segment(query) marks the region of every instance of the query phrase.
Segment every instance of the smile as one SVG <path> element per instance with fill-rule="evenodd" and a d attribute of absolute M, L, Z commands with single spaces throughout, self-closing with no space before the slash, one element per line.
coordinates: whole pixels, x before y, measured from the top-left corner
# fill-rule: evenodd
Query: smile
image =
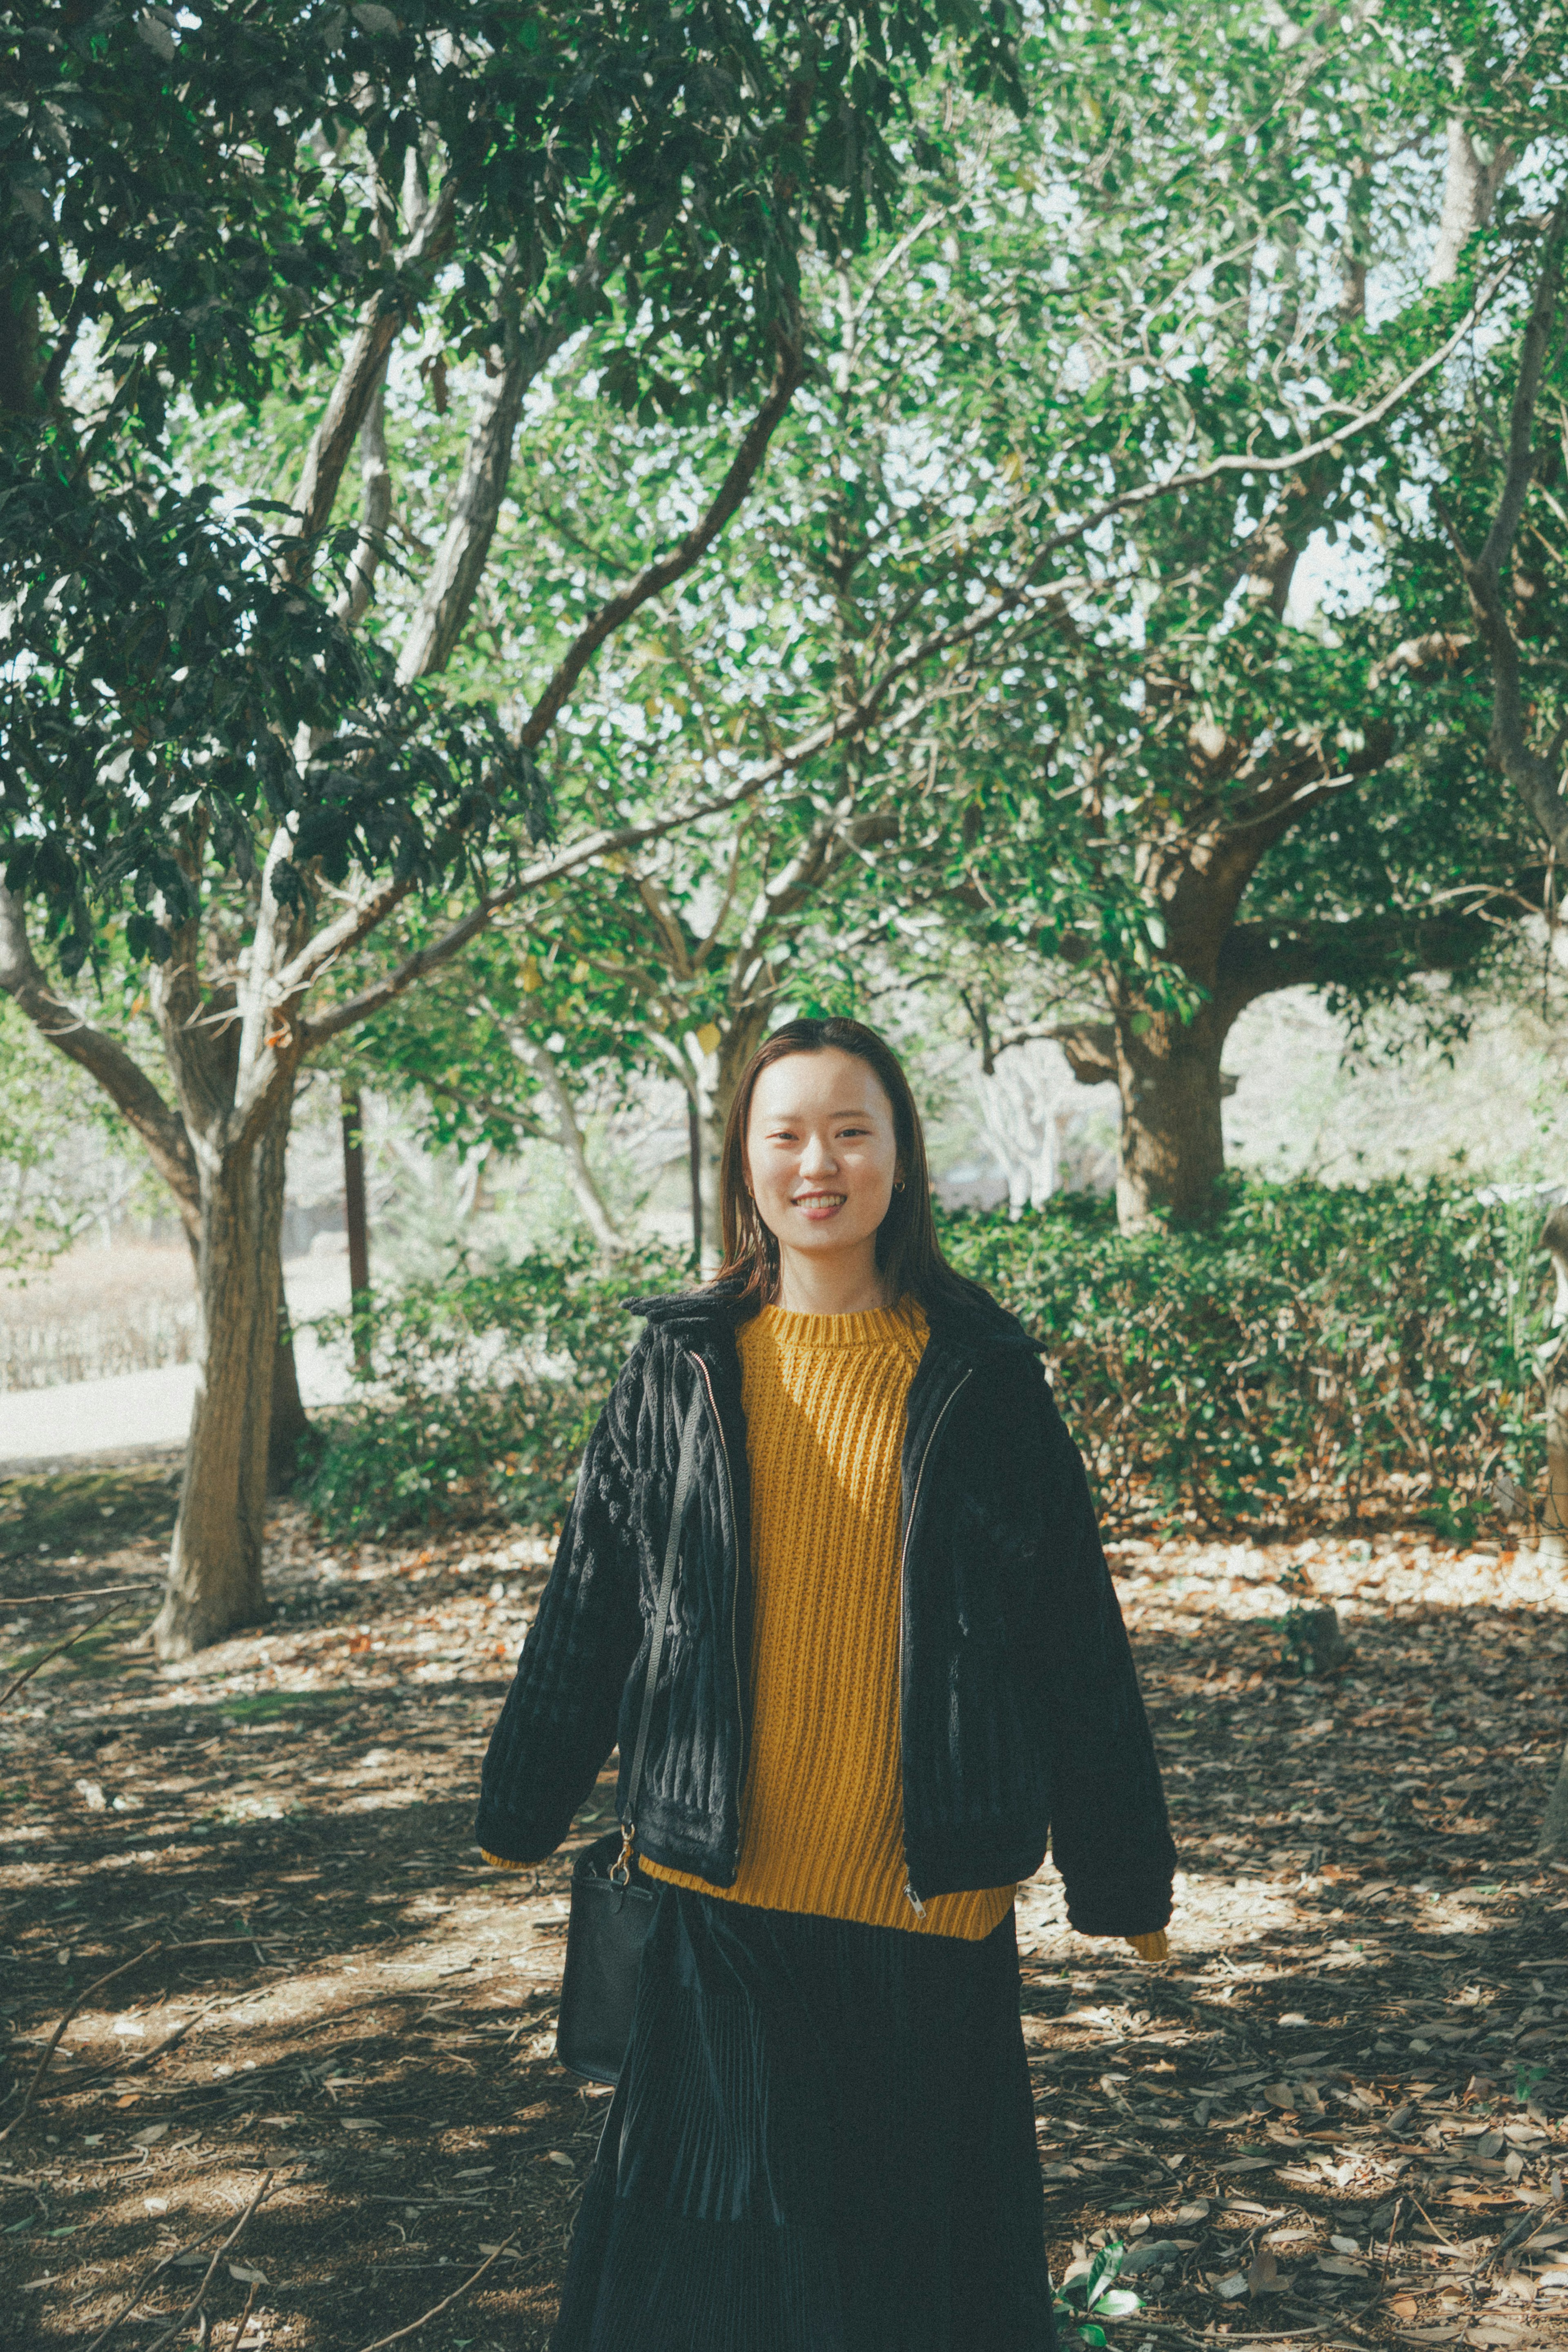
<path fill-rule="evenodd" d="M 847 1201 L 847 1195 L 835 1192 L 813 1192 L 795 1197 L 791 1204 L 800 1210 L 821 1210 L 841 1206 Z"/>

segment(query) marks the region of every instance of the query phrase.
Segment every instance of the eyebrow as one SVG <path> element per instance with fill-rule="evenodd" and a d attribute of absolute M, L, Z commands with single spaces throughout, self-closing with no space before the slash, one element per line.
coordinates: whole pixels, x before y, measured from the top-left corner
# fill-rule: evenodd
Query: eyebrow
<path fill-rule="evenodd" d="M 875 1115 L 869 1108 L 854 1107 L 834 1110 L 827 1114 L 830 1121 L 850 1118 L 871 1118 Z M 781 1120 L 797 1119 L 803 1116 L 799 1110 L 784 1109 L 766 1116 L 763 1124 L 772 1126 Z"/>

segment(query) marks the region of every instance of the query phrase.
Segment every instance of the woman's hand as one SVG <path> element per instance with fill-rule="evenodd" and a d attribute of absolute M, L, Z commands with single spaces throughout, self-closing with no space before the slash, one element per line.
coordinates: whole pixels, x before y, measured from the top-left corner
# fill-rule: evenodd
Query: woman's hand
<path fill-rule="evenodd" d="M 1162 1929 L 1152 1933 L 1127 1937 L 1124 1938 L 1145 1963 L 1155 1964 L 1164 1961 L 1168 1956 L 1168 1943 L 1166 1931 Z"/>

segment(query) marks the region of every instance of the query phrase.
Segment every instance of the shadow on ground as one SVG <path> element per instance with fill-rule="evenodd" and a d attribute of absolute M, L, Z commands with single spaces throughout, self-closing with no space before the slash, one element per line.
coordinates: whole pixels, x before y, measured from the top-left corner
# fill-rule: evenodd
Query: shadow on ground
<path fill-rule="evenodd" d="M 144 1602 L 36 1676 L 0 1722 L 0 1901 L 11 2041 L 0 2149 L 0 2277 L 16 2343 L 86 2347 L 156 2263 L 178 2257 L 120 2323 L 114 2344 L 149 2347 L 196 2294 L 212 2252 L 270 2172 L 268 2195 L 215 2275 L 204 2305 L 226 2352 L 248 2300 L 246 2347 L 350 2352 L 431 2311 L 505 2244 L 487 2273 L 421 2330 L 422 2347 L 527 2352 L 546 2343 L 574 2211 L 604 2108 L 554 2063 L 552 2029 L 571 1853 L 511 1878 L 480 1866 L 469 1839 L 477 1765 L 542 1577 L 543 1546 L 507 1530 L 333 1554 L 286 1507 L 273 1529 L 270 1622 L 171 1672 L 136 1647 Z M 1158 1971 L 1067 1929 L 1051 1869 L 1019 1895 L 1025 2011 L 1057 2277 L 1118 2241 L 1142 2309 L 1109 2325 L 1113 2347 L 1190 2340 L 1560 2345 L 1568 2327 L 1562 2178 L 1568 1874 L 1536 1867 L 1531 1851 L 1561 1726 L 1563 1619 L 1523 1566 L 1447 1553 L 1410 1540 L 1311 1549 L 1316 1596 L 1343 1603 L 1355 1654 L 1343 1675 L 1313 1684 L 1282 1664 L 1283 1572 L 1301 1550 L 1127 1547 L 1118 1560 L 1185 1859 L 1171 1963 Z M 26 1599 L 148 1564 L 147 1543 L 89 1551 L 79 1480 L 57 1499 L 63 1560 L 14 1549 L 5 1570 L 6 1660 L 24 1663 L 68 1625 L 71 1603 Z M 25 2090 L 66 2007 L 126 1962 L 78 2011 L 20 2122 Z M 595 1834 L 610 1811 L 607 1781 L 579 1831 Z"/>

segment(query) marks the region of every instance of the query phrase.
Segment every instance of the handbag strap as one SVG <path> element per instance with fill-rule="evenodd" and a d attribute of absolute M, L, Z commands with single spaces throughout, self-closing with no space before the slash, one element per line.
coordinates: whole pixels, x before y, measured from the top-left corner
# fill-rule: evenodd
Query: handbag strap
<path fill-rule="evenodd" d="M 622 1853 L 610 1875 L 615 1880 L 617 1873 L 628 1873 L 635 1831 L 635 1813 L 660 1668 L 668 1624 L 683 1524 L 695 1470 L 696 1441 L 703 1393 L 700 1384 L 695 1391 L 683 1425 L 674 1498 L 644 1683 L 640 1721 L 628 1783 L 626 1811 L 622 1823 L 623 1841 Z"/>

